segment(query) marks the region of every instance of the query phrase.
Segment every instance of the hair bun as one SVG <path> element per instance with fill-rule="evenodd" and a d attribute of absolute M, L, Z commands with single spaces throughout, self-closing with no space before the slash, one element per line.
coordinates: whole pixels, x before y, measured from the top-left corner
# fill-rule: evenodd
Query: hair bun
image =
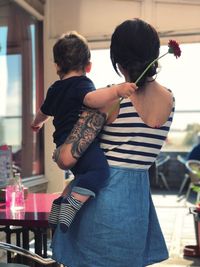
<path fill-rule="evenodd" d="M 151 62 L 151 61 L 142 62 L 138 61 L 133 62 L 131 59 L 129 62 L 127 62 L 126 66 L 121 66 L 124 67 L 129 72 L 131 81 L 134 82 L 138 79 L 138 78 L 143 72 Z M 157 72 L 158 63 L 156 61 L 146 72 L 138 83 L 137 85 L 140 86 L 144 85 L 144 84 L 146 81 L 147 77 L 151 77 L 155 75 Z"/>

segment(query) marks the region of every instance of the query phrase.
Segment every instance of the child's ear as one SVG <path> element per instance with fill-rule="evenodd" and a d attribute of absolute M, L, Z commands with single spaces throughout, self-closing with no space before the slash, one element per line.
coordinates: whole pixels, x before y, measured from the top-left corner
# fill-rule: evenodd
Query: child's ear
<path fill-rule="evenodd" d="M 55 67 L 57 72 L 60 71 L 60 68 L 57 63 L 54 63 Z"/>
<path fill-rule="evenodd" d="M 85 72 L 88 73 L 91 71 L 92 63 L 90 61 L 85 68 Z"/>

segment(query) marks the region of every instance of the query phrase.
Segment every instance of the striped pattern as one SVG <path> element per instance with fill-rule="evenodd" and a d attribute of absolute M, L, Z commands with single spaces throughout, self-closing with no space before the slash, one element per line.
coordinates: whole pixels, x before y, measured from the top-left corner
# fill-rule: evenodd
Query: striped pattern
<path fill-rule="evenodd" d="M 63 200 L 60 207 L 60 212 L 59 219 L 60 227 L 63 232 L 66 232 L 68 229 L 70 225 L 73 221 L 78 210 L 82 207 L 83 203 L 77 200 L 72 196 L 70 196 L 68 197 L 63 199 Z"/>
<path fill-rule="evenodd" d="M 54 200 L 52 204 L 51 209 L 48 220 L 49 224 L 52 229 L 55 229 L 57 225 L 59 219 L 60 209 L 61 202 L 63 198 L 62 196 Z"/>
<path fill-rule="evenodd" d="M 170 115 L 166 123 L 159 128 L 152 128 L 146 125 L 139 116 L 131 101 L 127 98 L 128 99 L 123 99 L 120 105 L 120 111 L 118 116 L 116 120 L 112 123 L 104 127 L 101 133 L 100 138 L 101 147 L 105 154 L 108 161 L 109 165 L 114 166 L 143 169 L 148 169 L 152 164 L 155 160 L 161 149 L 165 141 L 171 125 L 174 112 L 174 104 Z M 175 103 L 174 98 L 173 99 L 173 103 Z"/>
<path fill-rule="evenodd" d="M 75 199 L 72 195 L 68 197 L 67 200 L 72 207 L 77 210 L 79 210 L 81 207 L 83 203 L 83 202 L 80 201 L 76 199 Z M 64 201 L 63 202 L 64 204 Z"/>
<path fill-rule="evenodd" d="M 62 227 L 66 228 L 67 226 L 67 229 L 73 220 L 75 216 L 77 211 L 69 204 L 67 203 L 63 203 L 61 206 L 60 214 L 59 219 L 60 225 L 62 230 Z M 64 226 L 61 225 L 64 224 Z"/>

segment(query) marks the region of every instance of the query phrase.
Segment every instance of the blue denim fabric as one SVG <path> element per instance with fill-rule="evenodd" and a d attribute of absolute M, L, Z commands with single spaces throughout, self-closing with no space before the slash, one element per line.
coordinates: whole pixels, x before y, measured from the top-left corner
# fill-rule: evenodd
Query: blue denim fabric
<path fill-rule="evenodd" d="M 149 184 L 148 171 L 144 170 L 134 170 L 123 168 L 110 167 L 110 176 L 106 181 L 103 188 L 96 194 L 96 198 L 92 198 L 81 208 L 69 229 L 66 233 L 61 232 L 59 226 L 55 231 L 52 242 L 52 246 L 53 258 L 58 262 L 70 267 L 143 267 L 158 262 L 162 261 L 168 258 L 168 254 L 165 242 L 160 227 L 150 193 Z"/>

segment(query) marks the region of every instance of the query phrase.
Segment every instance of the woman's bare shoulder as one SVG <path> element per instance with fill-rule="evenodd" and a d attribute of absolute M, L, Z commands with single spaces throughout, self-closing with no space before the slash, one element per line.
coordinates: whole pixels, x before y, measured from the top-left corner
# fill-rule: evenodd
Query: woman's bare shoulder
<path fill-rule="evenodd" d="M 154 83 L 149 84 L 145 89 L 137 94 L 131 99 L 134 106 L 138 114 L 141 118 L 145 124 L 151 127 L 159 127 L 163 125 L 168 119 L 170 115 L 174 105 L 174 98 L 172 93 L 171 90 L 170 90 L 156 82 L 152 82 Z"/>

